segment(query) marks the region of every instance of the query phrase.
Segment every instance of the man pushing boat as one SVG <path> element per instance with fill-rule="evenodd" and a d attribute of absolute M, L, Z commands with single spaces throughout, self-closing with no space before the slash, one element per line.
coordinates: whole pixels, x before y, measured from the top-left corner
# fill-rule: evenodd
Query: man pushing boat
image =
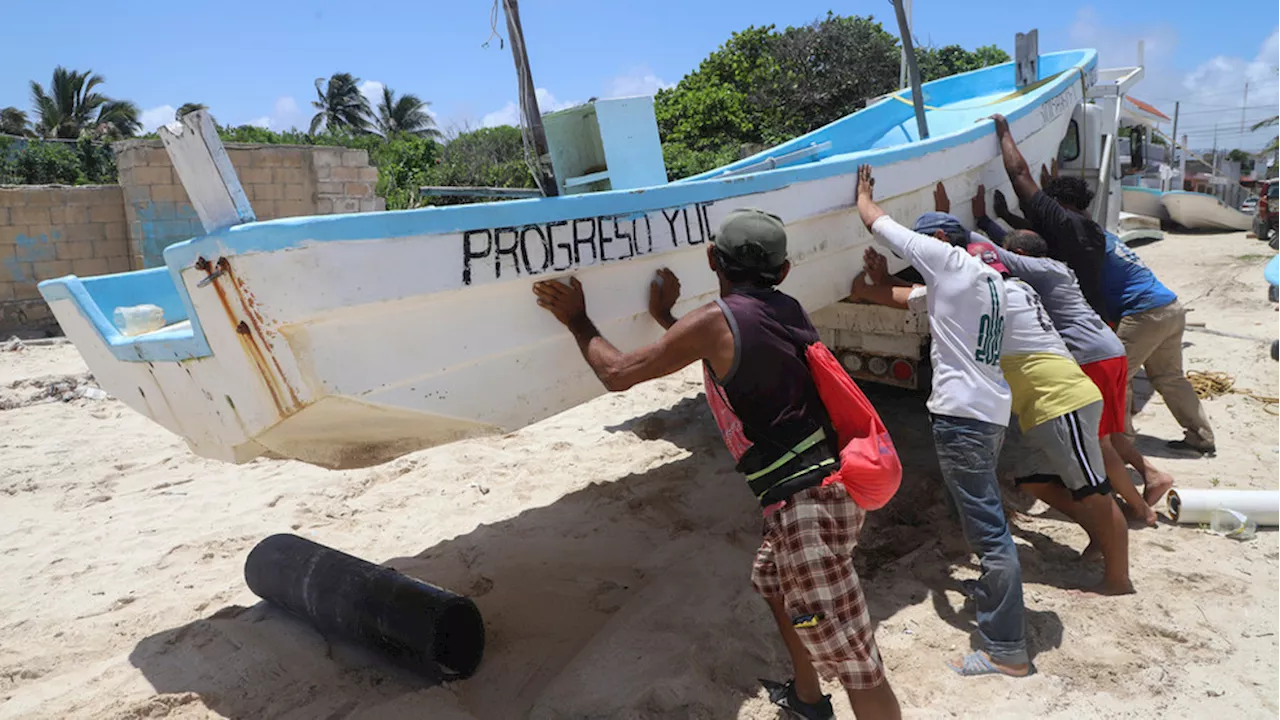
<path fill-rule="evenodd" d="M 720 225 L 707 258 L 719 281 L 720 297 L 676 319 L 670 314 L 679 294 L 678 278 L 663 268 L 651 286 L 650 313 L 667 331 L 657 342 L 625 354 L 603 338 L 588 316 L 580 282 L 540 281 L 533 286 L 538 301 L 572 332 L 586 361 L 609 390 L 618 392 L 701 361 L 710 376 L 708 398 L 714 408 L 729 408 L 741 425 L 740 434 L 721 426 L 749 488 L 764 510 L 764 537 L 752 568 L 752 584 L 769 604 L 793 664 L 795 678 L 784 684 L 767 685 L 772 700 L 802 719 L 834 718 L 830 697 L 822 694 L 818 674 L 841 681 L 858 718 L 899 718 L 900 706 L 887 680 L 852 556 L 866 512 L 844 484 L 832 481 L 841 464 L 833 425 L 805 353 L 818 343 L 818 333 L 797 300 L 775 289 L 789 272 L 785 226 L 778 217 L 752 208 L 731 211 Z"/>

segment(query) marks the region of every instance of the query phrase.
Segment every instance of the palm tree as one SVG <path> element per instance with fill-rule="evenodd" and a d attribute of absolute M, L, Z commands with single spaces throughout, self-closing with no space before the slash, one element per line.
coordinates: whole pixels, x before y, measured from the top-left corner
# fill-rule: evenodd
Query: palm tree
<path fill-rule="evenodd" d="M 27 136 L 30 132 L 27 115 L 24 111 L 11 106 L 0 109 L 0 134 Z"/>
<path fill-rule="evenodd" d="M 129 101 L 109 100 L 100 107 L 95 126 L 96 134 L 111 139 L 117 139 L 133 137 L 141 130 L 140 111 L 136 104 Z"/>
<path fill-rule="evenodd" d="M 1275 126 L 1280 123 L 1280 115 L 1276 115 L 1262 120 L 1254 124 L 1251 129 L 1256 131 L 1268 127 Z M 1264 149 L 1259 152 L 1259 155 L 1264 155 L 1276 152 L 1280 145 L 1280 135 L 1272 138 L 1268 145 Z"/>
<path fill-rule="evenodd" d="M 185 103 L 179 107 L 175 113 L 175 120 L 181 120 L 183 116 L 195 111 L 207 109 L 207 105 L 200 103 Z"/>
<path fill-rule="evenodd" d="M 349 73 L 336 73 L 327 80 L 327 86 L 321 88 L 326 82 L 324 78 L 317 78 L 315 82 L 317 100 L 311 103 L 318 111 L 311 121 L 309 133 L 314 134 L 322 127 L 334 131 L 347 130 L 358 133 L 367 133 L 371 131 L 371 121 L 372 113 L 368 101 L 359 89 L 360 80 Z"/>
<path fill-rule="evenodd" d="M 37 122 L 34 129 L 42 136 L 70 139 L 78 138 L 83 130 L 91 125 L 96 111 L 109 101 L 109 97 L 93 91 L 106 80 L 91 71 L 83 73 L 58 66 L 54 71 L 48 92 L 39 82 L 31 81 L 30 85 Z"/>
<path fill-rule="evenodd" d="M 428 103 L 423 101 L 413 94 L 406 94 L 397 99 L 394 91 L 384 85 L 382 98 L 377 107 L 378 116 L 376 121 L 377 132 L 387 139 L 398 133 L 405 133 L 425 138 L 440 139 L 443 135 L 435 125 L 435 121 L 427 110 Z"/>

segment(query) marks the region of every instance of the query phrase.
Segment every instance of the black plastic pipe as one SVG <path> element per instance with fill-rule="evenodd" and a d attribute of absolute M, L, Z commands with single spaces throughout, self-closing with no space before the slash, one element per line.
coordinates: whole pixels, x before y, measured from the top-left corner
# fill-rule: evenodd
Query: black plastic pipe
<path fill-rule="evenodd" d="M 335 636 L 376 649 L 400 664 L 443 680 L 461 679 L 473 674 L 481 659 L 484 646 L 484 624 L 478 609 L 470 599 L 295 535 L 279 534 L 263 539 L 249 554 L 245 563 L 245 579 L 250 589 L 258 596 L 302 618 L 326 636 Z"/>

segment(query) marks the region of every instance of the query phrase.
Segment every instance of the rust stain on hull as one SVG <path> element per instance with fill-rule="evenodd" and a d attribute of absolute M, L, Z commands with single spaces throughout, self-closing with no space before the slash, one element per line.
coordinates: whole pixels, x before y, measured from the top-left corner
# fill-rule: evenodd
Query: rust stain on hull
<path fill-rule="evenodd" d="M 195 268 L 205 271 L 230 322 L 235 325 L 237 337 L 246 353 L 251 359 L 264 383 L 281 418 L 287 417 L 297 411 L 301 405 L 299 398 L 286 379 L 281 365 L 271 352 L 261 327 L 261 320 L 249 303 L 226 258 L 222 257 L 216 262 L 216 268 L 204 258 L 198 258 Z M 246 320 L 239 319 L 225 288 L 218 280 L 224 274 L 231 281 L 236 293 L 236 300 Z"/>

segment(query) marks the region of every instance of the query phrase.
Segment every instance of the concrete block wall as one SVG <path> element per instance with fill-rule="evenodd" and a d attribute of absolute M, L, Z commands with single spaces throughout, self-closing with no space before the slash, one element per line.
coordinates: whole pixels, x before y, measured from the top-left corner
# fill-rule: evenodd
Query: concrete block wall
<path fill-rule="evenodd" d="M 228 155 L 258 219 L 265 220 L 288 217 L 383 210 L 386 202 L 373 196 L 378 171 L 370 165 L 367 152 L 334 147 L 227 144 Z M 162 266 L 164 247 L 202 234 L 200 222 L 160 140 L 133 140 L 114 144 L 117 163 L 124 192 L 135 268 Z"/>
<path fill-rule="evenodd" d="M 122 188 L 118 186 L 0 186 L 0 333 L 22 330 L 40 330 L 57 326 L 50 311 L 36 288 L 40 281 L 70 274 L 92 276 L 131 270 L 130 240 L 126 222 Z"/>

